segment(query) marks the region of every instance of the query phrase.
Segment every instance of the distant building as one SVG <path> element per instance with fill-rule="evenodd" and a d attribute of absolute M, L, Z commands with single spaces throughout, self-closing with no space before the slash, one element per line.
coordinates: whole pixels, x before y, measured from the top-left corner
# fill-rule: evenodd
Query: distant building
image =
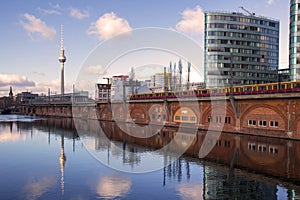
<path fill-rule="evenodd" d="M 300 1 L 298 0 L 290 0 L 290 25 L 289 30 L 290 34 L 289 45 L 289 57 L 290 77 L 291 81 L 293 81 L 300 80 L 300 11 Z"/>
<path fill-rule="evenodd" d="M 278 82 L 286 82 L 290 81 L 290 69 L 288 68 L 284 69 L 279 69 L 278 72 Z"/>
<path fill-rule="evenodd" d="M 232 79 L 234 85 L 257 84 L 261 83 L 276 82 L 279 59 L 279 21 L 263 17 L 255 16 L 254 14 L 246 15 L 241 13 L 217 12 L 205 12 L 205 82 L 206 86 L 229 86 Z"/>
<path fill-rule="evenodd" d="M 95 99 L 99 101 L 110 101 L 111 95 L 111 84 L 96 84 L 96 90 Z"/>
<path fill-rule="evenodd" d="M 121 75 L 119 76 L 114 76 L 112 77 L 111 90 L 111 100 L 114 101 L 121 101 L 127 98 L 127 96 L 130 92 L 130 88 L 128 87 L 126 87 L 126 83 L 128 80 L 129 76 L 125 75 Z"/>
<path fill-rule="evenodd" d="M 33 100 L 39 96 L 38 94 L 34 94 L 30 92 L 23 92 L 18 94 L 17 93 L 16 99 L 16 103 L 27 104 L 31 103 Z"/>
<path fill-rule="evenodd" d="M 151 77 L 151 81 L 150 88 L 152 91 L 157 92 L 164 91 L 164 88 L 167 92 L 170 89 L 171 85 L 171 83 L 172 73 L 157 73 L 152 76 Z"/>

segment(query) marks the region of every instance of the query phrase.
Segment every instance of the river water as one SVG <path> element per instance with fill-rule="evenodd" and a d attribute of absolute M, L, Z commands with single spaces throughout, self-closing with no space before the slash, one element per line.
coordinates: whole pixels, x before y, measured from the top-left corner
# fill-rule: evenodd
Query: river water
<path fill-rule="evenodd" d="M 192 137 L 187 133 L 165 128 L 161 131 L 143 140 L 128 136 L 118 129 L 118 124 L 107 122 L 98 123 L 103 129 L 102 133 L 96 132 L 90 127 L 88 122 L 83 121 L 80 127 L 85 132 L 76 130 L 74 124 L 71 119 L 54 119 L 38 118 L 16 115 L 0 115 L 0 199 L 161 199 L 300 199 L 300 185 L 300 146 L 299 142 L 281 139 L 222 134 L 217 142 L 213 142 L 214 148 L 204 159 L 199 159 L 198 155 L 199 149 L 204 140 L 205 134 L 198 133 Z M 166 142 L 170 143 L 171 138 L 178 144 L 186 144 L 187 139 L 192 141 L 185 155 L 178 157 L 156 151 L 164 146 Z"/>

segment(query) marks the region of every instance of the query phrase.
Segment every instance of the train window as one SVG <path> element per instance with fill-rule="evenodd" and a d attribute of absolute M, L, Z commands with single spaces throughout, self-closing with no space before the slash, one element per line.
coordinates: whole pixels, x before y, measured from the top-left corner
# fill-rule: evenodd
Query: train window
<path fill-rule="evenodd" d="M 207 90 L 202 90 L 202 94 L 207 94 Z"/>
<path fill-rule="evenodd" d="M 294 88 L 300 88 L 300 84 L 298 83 L 296 84 L 294 84 Z"/>
<path fill-rule="evenodd" d="M 273 88 L 275 90 L 277 90 L 277 85 L 274 85 Z"/>

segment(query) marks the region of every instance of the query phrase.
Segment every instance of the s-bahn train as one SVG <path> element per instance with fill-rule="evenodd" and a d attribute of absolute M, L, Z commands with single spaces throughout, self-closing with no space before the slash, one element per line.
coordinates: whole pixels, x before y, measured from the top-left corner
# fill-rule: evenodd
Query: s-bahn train
<path fill-rule="evenodd" d="M 176 98 L 201 97 L 218 96 L 225 96 L 223 95 L 230 96 L 230 87 L 221 87 L 219 88 L 210 88 L 193 90 L 179 91 L 175 91 L 157 92 L 153 93 L 133 94 L 129 95 L 129 100 L 139 100 L 156 99 L 160 99 L 169 98 L 167 99 Z M 285 93 L 300 92 L 300 81 L 293 82 L 288 82 L 268 83 L 264 84 L 233 86 L 233 95 L 247 95 L 264 94 L 281 93 Z"/>

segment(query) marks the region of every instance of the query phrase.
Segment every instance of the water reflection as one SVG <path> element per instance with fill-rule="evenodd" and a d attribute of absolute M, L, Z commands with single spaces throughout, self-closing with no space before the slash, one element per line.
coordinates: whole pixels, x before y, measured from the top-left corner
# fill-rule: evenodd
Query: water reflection
<path fill-rule="evenodd" d="M 74 199 L 78 198 L 87 199 L 102 198 L 107 199 L 124 198 L 129 199 L 152 198 L 168 199 L 298 199 L 300 190 L 299 184 L 300 172 L 299 166 L 300 160 L 299 156 L 300 146 L 298 141 L 228 134 L 222 134 L 218 140 L 211 139 L 207 145 L 212 145 L 213 149 L 205 159 L 198 159 L 198 153 L 206 135 L 202 131 L 192 135 L 187 131 L 179 131 L 174 128 L 164 128 L 158 131 L 155 127 L 150 131 L 156 132 L 148 138 L 138 138 L 127 135 L 112 122 L 101 122 L 102 132 L 91 126 L 86 126 L 86 121 L 82 120 L 82 128 L 85 132 L 84 139 L 89 141 L 89 148 L 105 158 L 106 165 L 119 164 L 134 170 L 143 164 L 151 165 L 155 162 L 162 162 L 164 167 L 156 172 L 137 175 L 119 173 L 119 174 L 88 159 L 89 155 L 83 152 L 82 146 L 71 119 L 48 119 L 29 122 L 0 122 L 0 151 L 10 153 L 0 155 L 1 162 L 0 171 L 0 192 L 3 199 Z M 185 155 L 175 160 L 171 154 L 153 153 L 153 150 L 161 148 L 172 140 L 174 140 L 177 146 L 191 144 Z M 145 161 L 145 154 L 153 158 Z M 90 195 L 92 186 L 94 193 Z M 11 188 L 7 189 L 8 184 Z"/>
<path fill-rule="evenodd" d="M 101 177 L 97 186 L 97 194 L 98 194 L 100 198 L 108 199 L 112 199 L 117 197 L 121 197 L 125 195 L 130 191 L 131 187 L 131 183 L 130 179 L 122 175 L 118 174 L 119 175 L 116 174 L 108 176 L 102 177 Z"/>

